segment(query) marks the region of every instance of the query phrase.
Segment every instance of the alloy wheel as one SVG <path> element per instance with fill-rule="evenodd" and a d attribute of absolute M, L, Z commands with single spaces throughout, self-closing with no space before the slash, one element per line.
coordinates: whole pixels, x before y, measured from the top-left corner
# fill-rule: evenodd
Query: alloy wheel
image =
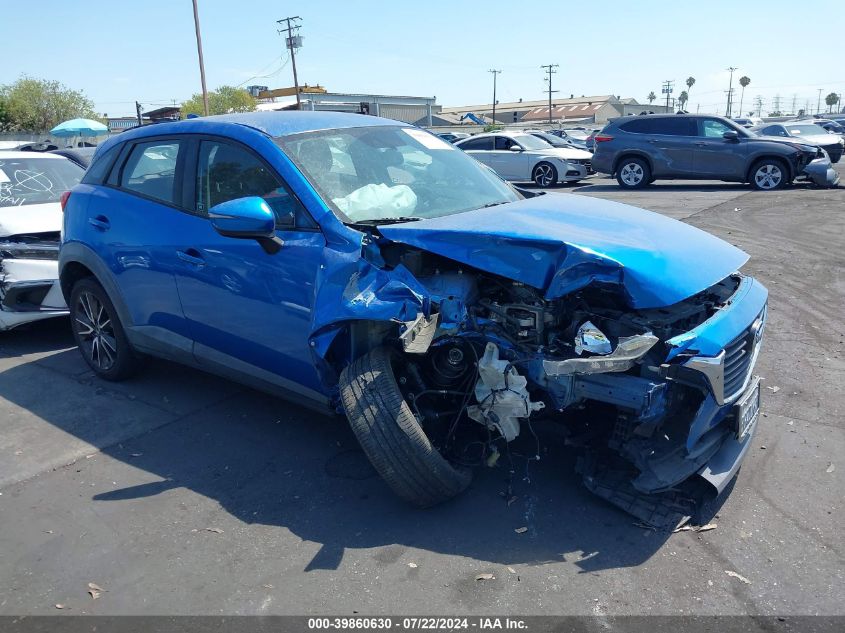
<path fill-rule="evenodd" d="M 642 182 L 644 175 L 642 167 L 638 164 L 634 163 L 629 163 L 624 165 L 620 171 L 620 177 L 627 186 L 637 186 Z"/>
<path fill-rule="evenodd" d="M 94 365 L 102 371 L 107 371 L 113 367 L 117 359 L 117 343 L 112 321 L 104 305 L 95 295 L 89 292 L 81 292 L 78 297 L 74 313 L 74 322 L 83 352 L 90 361 Z"/>
<path fill-rule="evenodd" d="M 783 178 L 783 174 L 781 168 L 774 164 L 769 163 L 761 166 L 754 175 L 755 183 L 760 189 L 773 189 L 779 186 Z"/>
<path fill-rule="evenodd" d="M 534 181 L 538 186 L 547 187 L 554 183 L 554 177 L 553 168 L 549 165 L 543 164 L 535 166 L 534 175 Z"/>

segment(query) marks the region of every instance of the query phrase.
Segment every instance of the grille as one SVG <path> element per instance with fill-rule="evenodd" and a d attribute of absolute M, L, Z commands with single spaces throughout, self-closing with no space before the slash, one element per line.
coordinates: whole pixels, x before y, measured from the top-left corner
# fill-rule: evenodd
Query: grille
<path fill-rule="evenodd" d="M 753 332 L 746 331 L 728 344 L 725 348 L 724 371 L 724 391 L 725 399 L 730 399 L 738 394 L 744 385 L 747 376 L 749 372 L 754 349 L 755 339 Z"/>

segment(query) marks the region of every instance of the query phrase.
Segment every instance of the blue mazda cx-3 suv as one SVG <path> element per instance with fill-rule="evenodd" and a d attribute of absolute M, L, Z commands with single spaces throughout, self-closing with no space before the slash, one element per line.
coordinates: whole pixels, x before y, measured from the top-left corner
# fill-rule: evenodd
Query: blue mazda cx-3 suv
<path fill-rule="evenodd" d="M 472 464 L 493 463 L 521 433 L 533 442 L 535 424 L 565 424 L 587 440 L 580 468 L 588 488 L 651 523 L 671 525 L 709 493 L 722 492 L 737 472 L 757 426 L 761 390 L 753 371 L 766 318 L 767 291 L 759 282 L 738 272 L 748 255 L 707 233 L 660 215 L 604 200 L 517 190 L 452 145 L 423 130 L 383 118 L 338 113 L 288 112 L 227 115 L 142 127 L 111 138 L 100 146 L 83 180 L 65 200 L 59 281 L 71 311 L 74 336 L 86 363 L 104 380 L 130 377 L 144 356 L 157 356 L 222 375 L 330 412 L 344 413 L 374 466 L 397 495 L 423 507 L 453 497 L 469 484 Z"/>

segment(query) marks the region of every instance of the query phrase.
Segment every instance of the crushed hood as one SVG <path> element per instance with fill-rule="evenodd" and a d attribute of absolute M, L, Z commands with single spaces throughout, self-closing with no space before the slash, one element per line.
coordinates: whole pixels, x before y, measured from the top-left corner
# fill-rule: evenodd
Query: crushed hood
<path fill-rule="evenodd" d="M 56 202 L 48 203 L 0 207 L 0 239 L 13 235 L 60 232 L 63 218 L 60 204 Z"/>
<path fill-rule="evenodd" d="M 443 217 L 378 227 L 381 234 L 390 240 L 419 248 L 543 290 L 547 299 L 555 299 L 596 281 L 623 285 L 633 308 L 650 308 L 674 304 L 713 285 L 741 267 L 749 256 L 737 248 L 697 228 L 652 212 L 627 205 L 578 195 L 552 193 L 515 202 Z"/>

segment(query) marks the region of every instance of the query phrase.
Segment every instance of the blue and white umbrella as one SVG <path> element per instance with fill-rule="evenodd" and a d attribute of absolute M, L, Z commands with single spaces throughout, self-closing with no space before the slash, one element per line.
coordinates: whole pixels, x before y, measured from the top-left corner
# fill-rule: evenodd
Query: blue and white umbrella
<path fill-rule="evenodd" d="M 77 118 L 60 123 L 50 131 L 51 135 L 58 137 L 90 136 L 94 137 L 108 134 L 108 127 L 100 122 L 94 120 L 82 118 Z"/>

